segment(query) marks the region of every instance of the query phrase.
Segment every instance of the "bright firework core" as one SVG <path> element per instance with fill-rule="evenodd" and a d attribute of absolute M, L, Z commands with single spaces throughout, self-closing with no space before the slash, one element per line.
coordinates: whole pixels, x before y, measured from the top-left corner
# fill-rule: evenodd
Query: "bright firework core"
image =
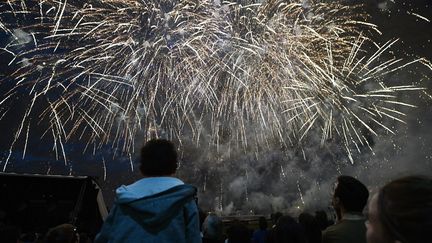
<path fill-rule="evenodd" d="M 427 93 L 427 89 L 411 81 L 397 80 L 390 78 L 414 66 L 426 73 L 432 66 L 425 58 L 397 57 L 390 51 L 397 39 L 381 43 L 375 42 L 373 36 L 381 31 L 362 12 L 362 6 L 347 5 L 340 1 L 275 0 L 261 1 L 212 1 L 208 0 L 150 1 L 119 0 L 63 1 L 22 0 L 1 3 L 0 27 L 7 37 L 2 46 L 2 51 L 11 57 L 8 64 L 13 70 L 1 81 L 0 118 L 19 117 L 8 144 L 9 148 L 0 164 L 4 172 L 19 159 L 26 160 L 26 155 L 39 140 L 49 144 L 54 157 L 73 173 L 74 153 L 87 154 L 98 161 L 91 166 L 103 167 L 103 179 L 107 179 L 107 159 L 121 161 L 133 171 L 137 147 L 154 136 L 174 140 L 179 147 L 182 159 L 178 175 L 183 179 L 197 185 L 205 202 L 217 202 L 209 207 L 222 211 L 239 208 L 265 211 L 285 209 L 292 200 L 305 207 L 305 189 L 316 191 L 328 186 L 329 174 L 343 173 L 345 167 L 360 163 L 374 152 L 375 138 L 397 134 L 397 127 L 406 123 L 407 111 L 416 106 L 405 96 Z M 420 14 L 411 13 L 422 21 L 430 21 Z M 269 184 L 262 186 L 263 178 L 272 178 Z M 45 173 L 51 173 L 52 164 L 48 163 Z M 12 111 L 17 105 L 21 111 Z M 127 182 L 115 181 L 119 185 Z"/>

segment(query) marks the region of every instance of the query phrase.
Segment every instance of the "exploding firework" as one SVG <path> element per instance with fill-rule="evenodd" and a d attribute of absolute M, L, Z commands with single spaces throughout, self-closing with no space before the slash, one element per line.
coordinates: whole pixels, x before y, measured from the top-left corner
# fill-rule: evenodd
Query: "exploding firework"
<path fill-rule="evenodd" d="M 181 141 L 185 133 L 191 134 L 197 144 L 204 140 L 216 145 L 227 143 L 246 149 L 250 147 L 265 146 L 276 141 L 282 144 L 299 145 L 312 131 L 320 133 L 322 145 L 329 139 L 339 140 L 352 161 L 351 152 L 369 146 L 368 134 L 377 135 L 379 128 L 394 133 L 385 123 L 385 119 L 403 122 L 404 113 L 399 110 L 401 106 L 413 106 L 398 99 L 398 92 L 421 89 L 410 85 L 393 85 L 383 82 L 383 76 L 416 62 L 427 62 L 422 59 L 411 61 L 382 57 L 395 41 L 391 41 L 381 46 L 372 54 L 367 49 L 375 45 L 368 37 L 368 31 L 377 31 L 373 25 L 364 21 L 365 17 L 356 13 L 355 7 L 317 1 L 225 1 L 195 0 L 173 1 L 104 0 L 78 1 L 15 0 L 1 3 L 0 28 L 10 36 L 10 42 L 1 49 L 14 57 L 10 63 L 16 68 L 12 75 L 3 80 L 3 85 L 14 80 L 14 85 L 0 100 L 2 118 L 6 116 L 16 94 L 25 94 L 31 101 L 26 108 L 11 145 L 9 156 L 2 166 L 5 171 L 11 152 L 19 139 L 28 139 L 31 127 L 46 125 L 43 136 L 52 136 L 55 151 L 66 159 L 63 145 L 73 138 L 84 140 L 87 145 L 101 146 L 109 143 L 127 153 L 132 153 L 136 136 L 163 136 Z M 38 117 L 38 122 L 32 121 L 30 117 Z"/>

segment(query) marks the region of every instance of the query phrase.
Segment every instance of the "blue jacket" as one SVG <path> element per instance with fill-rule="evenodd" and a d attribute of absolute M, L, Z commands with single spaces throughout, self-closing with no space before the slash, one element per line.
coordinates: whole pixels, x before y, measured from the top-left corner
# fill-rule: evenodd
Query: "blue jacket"
<path fill-rule="evenodd" d="M 156 242 L 161 243 L 165 242 L 186 243 L 201 243 L 199 224 L 198 208 L 194 199 L 196 194 L 196 188 L 190 185 L 183 184 L 183 182 L 178 179 L 170 177 L 152 177 L 142 179 L 128 186 L 123 186 L 117 189 L 116 194 L 116 201 L 114 206 L 104 223 L 100 232 L 96 237 L 95 243 L 108 242 L 144 242 L 149 243 Z"/>

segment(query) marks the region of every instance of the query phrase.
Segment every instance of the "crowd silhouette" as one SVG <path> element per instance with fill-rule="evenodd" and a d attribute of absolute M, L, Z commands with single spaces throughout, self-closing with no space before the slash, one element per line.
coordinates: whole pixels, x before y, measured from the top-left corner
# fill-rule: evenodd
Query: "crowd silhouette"
<path fill-rule="evenodd" d="M 214 213 L 206 213 L 199 209 L 197 190 L 193 185 L 186 184 L 174 175 L 178 166 L 177 150 L 172 142 L 161 139 L 156 139 L 147 142 L 141 149 L 140 168 L 143 178 L 130 185 L 119 187 L 116 191 L 116 201 L 98 234 L 90 235 L 67 222 L 53 227 L 46 232 L 22 232 L 19 226 L 6 221 L 7 212 L 0 210 L 0 242 L 22 242 L 73 243 L 86 242 L 159 242 L 190 243 L 200 242 L 207 243 L 420 243 L 431 242 L 429 231 L 432 227 L 432 178 L 425 176 L 410 176 L 394 179 L 369 196 L 368 187 L 354 177 L 342 175 L 337 178 L 335 187 L 332 193 L 332 204 L 336 217 L 333 219 L 328 211 L 303 212 L 298 215 L 276 212 L 269 215 L 261 215 L 244 221 L 240 218 L 228 219 Z"/>

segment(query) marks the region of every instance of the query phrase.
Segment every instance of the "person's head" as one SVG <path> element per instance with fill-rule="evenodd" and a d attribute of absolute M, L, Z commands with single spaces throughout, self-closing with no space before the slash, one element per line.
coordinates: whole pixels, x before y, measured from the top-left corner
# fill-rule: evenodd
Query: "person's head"
<path fill-rule="evenodd" d="M 298 220 L 300 224 L 305 225 L 315 222 L 316 222 L 316 219 L 310 214 L 306 212 L 302 212 L 298 217 Z"/>
<path fill-rule="evenodd" d="M 321 230 L 325 230 L 329 225 L 329 222 L 328 217 L 326 212 L 322 210 L 320 210 L 315 212 L 315 217 L 319 225 Z"/>
<path fill-rule="evenodd" d="M 267 221 L 265 217 L 261 216 L 260 218 L 259 216 L 259 226 L 260 230 L 266 230 L 268 226 Z"/>
<path fill-rule="evenodd" d="M 203 209 L 199 207 L 198 209 L 199 219 L 200 225 L 200 229 L 202 232 L 203 225 L 205 220 L 208 215 L 207 213 L 202 210 Z"/>
<path fill-rule="evenodd" d="M 295 221 L 295 219 L 290 216 L 281 216 L 278 221 L 274 229 L 274 242 L 277 243 L 305 243 L 306 241 L 305 232 L 301 225 Z"/>
<path fill-rule="evenodd" d="M 250 241 L 252 235 L 251 232 L 245 224 L 237 220 L 235 220 L 231 226 L 227 229 L 227 233 L 228 241 L 231 243 L 242 243 Z"/>
<path fill-rule="evenodd" d="M 397 242 L 406 243 L 417 243 L 432 242 L 432 238 L 429 233 L 432 228 L 432 178 L 413 176 L 398 179 L 391 182 L 386 185 L 377 193 L 372 198 L 369 203 L 368 212 L 368 220 L 366 224 L 367 230 L 367 243 L 393 243 Z"/>
<path fill-rule="evenodd" d="M 76 230 L 76 229 L 73 225 L 69 224 L 62 224 L 50 229 L 46 235 L 44 241 L 46 243 L 78 243 L 79 241 L 79 235 Z"/>
<path fill-rule="evenodd" d="M 299 215 L 298 220 L 301 225 L 302 225 L 309 243 L 321 242 L 322 235 L 321 232 L 320 226 L 318 222 L 314 216 L 308 213 L 304 212 Z"/>
<path fill-rule="evenodd" d="M 217 241 L 221 241 L 223 238 L 223 223 L 221 219 L 217 215 L 213 214 L 209 214 L 205 219 L 202 228 L 203 226 L 203 237 L 207 239 L 211 239 Z"/>
<path fill-rule="evenodd" d="M 366 186 L 358 180 L 350 176 L 343 175 L 337 178 L 337 183 L 336 187 L 334 191 L 333 200 L 333 205 L 338 215 L 339 220 L 343 212 L 349 212 L 362 213 L 363 210 L 367 202 L 369 196 L 369 192 Z"/>
<path fill-rule="evenodd" d="M 169 176 L 175 173 L 178 165 L 177 154 L 176 149 L 172 142 L 162 139 L 156 139 L 148 141 L 142 148 L 141 153 L 140 170 L 143 175 L 151 177 L 154 176 Z"/>

